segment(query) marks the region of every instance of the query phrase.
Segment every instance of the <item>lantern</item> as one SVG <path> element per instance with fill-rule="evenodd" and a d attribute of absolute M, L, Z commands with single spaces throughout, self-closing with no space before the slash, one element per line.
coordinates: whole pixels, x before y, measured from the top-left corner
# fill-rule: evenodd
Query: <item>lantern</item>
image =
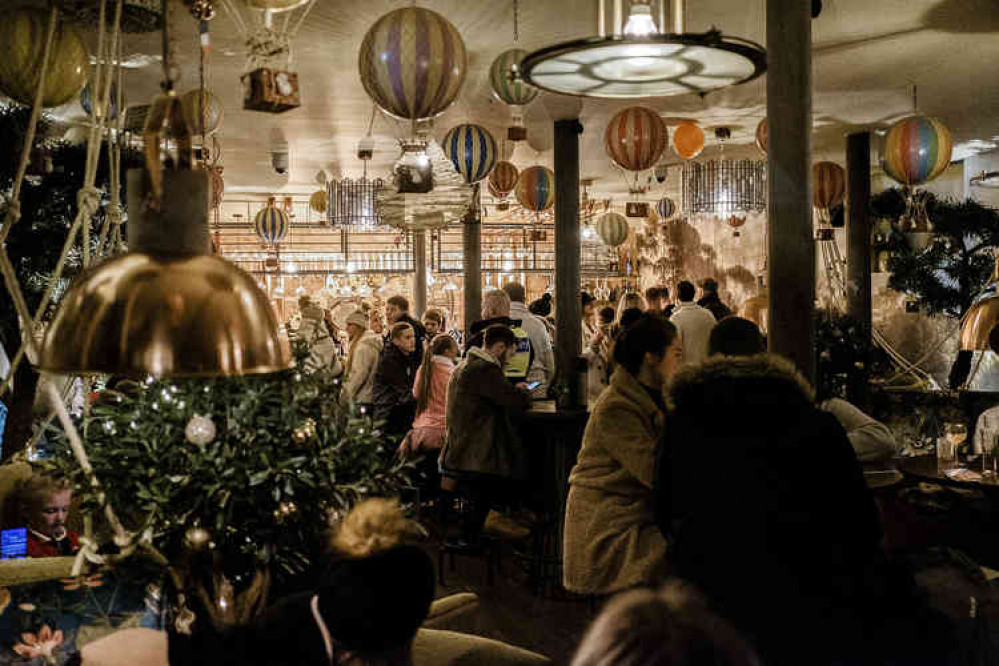
<path fill-rule="evenodd" d="M 674 201 L 668 197 L 664 197 L 656 203 L 656 212 L 662 220 L 666 220 L 674 216 L 676 212 L 676 206 Z"/>
<path fill-rule="evenodd" d="M 554 175 L 552 171 L 542 166 L 533 166 L 526 169 L 521 173 L 516 186 L 516 197 L 519 203 L 526 209 L 539 213 L 549 209 L 554 205 L 555 191 Z"/>
<path fill-rule="evenodd" d="M 224 114 L 223 108 L 215 95 L 208 90 L 193 89 L 183 94 L 180 99 L 185 116 L 192 133 L 196 135 L 210 135 L 216 132 L 220 127 Z"/>
<path fill-rule="evenodd" d="M 21 8 L 6 11 L 0 26 L 0 92 L 25 105 L 33 105 L 41 73 L 41 66 L 48 28 L 49 12 L 40 9 Z M 86 84 L 89 59 L 83 36 L 76 26 L 59 21 L 55 29 L 46 72 L 42 106 L 48 108 L 62 105 L 77 96 Z"/>
<path fill-rule="evenodd" d="M 513 191 L 517 184 L 520 175 L 516 166 L 507 161 L 498 161 L 489 175 L 489 184 L 501 194 L 501 198 L 505 197 Z"/>
<path fill-rule="evenodd" d="M 81 106 L 90 117 L 94 114 L 94 107 L 93 90 L 90 82 L 88 82 L 80 93 L 79 97 Z M 116 81 L 112 81 L 108 99 L 109 118 L 113 120 L 117 118 L 118 114 L 117 97 L 118 99 L 118 87 Z"/>
<path fill-rule="evenodd" d="M 757 147 L 764 153 L 766 154 L 768 150 L 768 140 L 769 134 L 768 125 L 768 121 L 766 117 L 764 117 L 757 126 L 755 133 L 755 139 Z"/>
<path fill-rule="evenodd" d="M 691 159 L 698 156 L 702 151 L 704 147 L 705 139 L 703 130 L 695 123 L 691 122 L 683 122 L 675 130 L 673 136 L 673 144 L 675 152 L 681 157 L 685 159 Z"/>
<path fill-rule="evenodd" d="M 610 158 L 620 167 L 629 171 L 643 171 L 652 168 L 658 161 L 665 150 L 668 140 L 668 133 L 658 113 L 644 107 L 635 106 L 618 112 L 609 122 L 605 132 L 605 147 Z"/>
<path fill-rule="evenodd" d="M 461 124 L 448 131 L 443 140 L 442 147 L 445 154 L 452 162 L 457 172 L 464 178 L 465 182 L 470 184 L 478 182 L 487 177 L 496 164 L 497 150 L 497 144 L 491 134 L 481 126 L 472 124 Z"/>
<path fill-rule="evenodd" d="M 434 117 L 444 111 L 456 98 L 467 75 L 468 61 L 464 43 L 456 28 L 440 14 L 420 7 L 403 7 L 382 16 L 365 35 L 359 54 L 359 74 L 364 89 L 376 104 L 389 114 L 402 119 L 415 120 Z"/>
<path fill-rule="evenodd" d="M 324 214 L 327 212 L 328 202 L 328 195 L 326 190 L 319 190 L 310 195 L 309 204 L 310 208 L 315 212 L 320 214 Z"/>
<path fill-rule="evenodd" d="M 888 175 L 902 185 L 912 187 L 933 180 L 949 166 L 952 150 L 952 139 L 949 131 L 940 121 L 926 116 L 914 115 L 899 121 L 892 126 L 886 138 L 883 166 Z"/>
<path fill-rule="evenodd" d="M 272 198 L 266 206 L 257 213 L 254 219 L 254 231 L 266 245 L 277 245 L 286 237 L 290 227 L 290 220 L 288 214 L 283 210 L 275 205 Z"/>
<path fill-rule="evenodd" d="M 813 183 L 813 206 L 828 215 L 830 210 L 842 205 L 845 193 L 845 170 L 834 162 L 822 161 L 814 164 L 812 169 Z"/>
<path fill-rule="evenodd" d="M 629 232 L 629 226 L 626 218 L 618 213 L 609 212 L 600 216 L 596 223 L 596 230 L 602 241 L 607 245 L 611 247 L 616 247 L 621 245 L 627 240 Z"/>
<path fill-rule="evenodd" d="M 495 96 L 503 103 L 513 106 L 525 106 L 535 99 L 538 93 L 537 89 L 523 81 L 520 77 L 520 62 L 528 53 L 521 49 L 510 49 L 500 54 L 493 62 L 490 69 L 490 83 Z"/>

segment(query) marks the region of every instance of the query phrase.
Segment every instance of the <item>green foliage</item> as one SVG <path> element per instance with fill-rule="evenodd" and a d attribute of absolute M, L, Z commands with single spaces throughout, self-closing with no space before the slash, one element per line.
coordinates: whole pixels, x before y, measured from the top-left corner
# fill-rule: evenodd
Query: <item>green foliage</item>
<path fill-rule="evenodd" d="M 189 529 L 200 527 L 210 531 L 212 545 L 208 550 L 218 567 L 237 580 L 263 563 L 288 576 L 303 572 L 320 552 L 331 517 L 342 513 L 364 496 L 395 496 L 407 482 L 408 468 L 394 461 L 392 452 L 370 420 L 338 406 L 339 383 L 324 370 L 309 375 L 302 365 L 304 349 L 296 348 L 297 369 L 271 375 L 205 380 L 127 382 L 102 393 L 81 425 L 89 458 L 112 506 L 130 531 L 150 533 L 154 546 L 176 567 L 190 558 L 192 549 L 184 541 Z M 66 441 L 60 438 L 52 465 L 73 479 L 89 510 L 98 509 L 99 500 L 74 460 Z M 187 441 L 184 429 L 194 415 L 210 416 L 216 428 L 215 439 L 203 447 Z M 314 434 L 301 443 L 294 436 L 308 430 L 307 418 L 314 421 Z"/>
<path fill-rule="evenodd" d="M 889 241 L 891 256 L 888 266 L 890 272 L 889 287 L 918 298 L 924 311 L 954 317 L 961 317 L 989 279 L 994 263 L 991 252 L 999 245 L 999 212 L 970 199 L 962 202 L 948 201 L 925 192 L 927 213 L 933 226 L 933 238 L 924 249 L 909 243 L 904 233 L 893 233 Z M 896 188 L 873 196 L 872 206 L 875 216 L 892 220 L 896 229 L 906 213 L 906 195 Z"/>

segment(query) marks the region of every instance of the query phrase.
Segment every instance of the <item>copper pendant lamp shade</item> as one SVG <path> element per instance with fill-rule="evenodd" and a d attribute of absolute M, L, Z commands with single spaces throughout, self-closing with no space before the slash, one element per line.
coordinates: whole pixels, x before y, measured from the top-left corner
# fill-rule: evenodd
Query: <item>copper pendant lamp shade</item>
<path fill-rule="evenodd" d="M 151 133 L 147 138 L 147 169 L 128 172 L 128 236 L 130 251 L 89 269 L 75 281 L 47 329 L 40 356 L 40 369 L 55 373 L 171 377 L 211 377 L 273 372 L 290 367 L 288 345 L 279 337 L 277 321 L 267 297 L 249 274 L 211 253 L 207 220 L 211 190 L 207 171 L 190 169 L 190 162 L 180 158 L 181 169 L 166 171 L 159 169 L 158 142 Z M 149 116 L 171 114 L 176 128 L 182 122 L 176 98 L 158 99 Z M 190 145 L 186 143 L 179 152 L 185 157 Z"/>
<path fill-rule="evenodd" d="M 959 342 L 959 349 L 964 350 L 990 350 L 999 352 L 999 257 L 997 257 L 996 267 L 988 284 L 985 288 L 976 298 L 964 316 L 961 327 Z"/>

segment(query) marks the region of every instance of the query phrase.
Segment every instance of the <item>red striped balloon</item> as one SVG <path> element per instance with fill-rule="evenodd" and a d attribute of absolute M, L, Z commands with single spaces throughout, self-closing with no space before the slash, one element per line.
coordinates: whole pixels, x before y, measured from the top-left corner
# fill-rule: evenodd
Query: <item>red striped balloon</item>
<path fill-rule="evenodd" d="M 516 186 L 516 199 L 526 209 L 536 212 L 544 212 L 553 206 L 555 198 L 554 175 L 552 171 L 542 166 L 534 166 L 526 169 L 521 173 Z"/>
<path fill-rule="evenodd" d="M 441 113 L 454 102 L 467 75 L 468 61 L 465 45 L 456 28 L 440 14 L 420 7 L 405 7 L 382 16 L 369 30 L 363 40 L 359 55 L 359 73 L 364 89 L 380 108 L 395 117 L 412 120 L 433 117 Z"/>
<path fill-rule="evenodd" d="M 665 150 L 668 142 L 668 132 L 661 118 L 656 112 L 644 107 L 635 106 L 620 111 L 609 122 L 605 132 L 605 147 L 610 158 L 621 168 L 631 171 L 642 171 L 650 169 L 657 163 Z"/>
<path fill-rule="evenodd" d="M 761 151 L 767 154 L 768 148 L 768 140 L 769 136 L 768 121 L 766 117 L 764 117 L 757 126 L 755 134 L 756 144 Z"/>
<path fill-rule="evenodd" d="M 952 151 L 952 140 L 949 130 L 939 121 L 933 118 L 916 115 L 900 120 L 890 129 L 886 139 L 883 166 L 890 177 L 905 186 L 915 186 L 932 180 L 942 173 L 950 163 Z"/>
<path fill-rule="evenodd" d="M 498 161 L 495 165 L 489 176 L 489 185 L 494 188 L 504 197 L 510 194 L 516 186 L 520 175 L 516 166 L 507 161 Z"/>
<path fill-rule="evenodd" d="M 845 172 L 843 168 L 834 162 L 822 161 L 814 164 L 812 169 L 813 183 L 813 206 L 818 209 L 828 211 L 842 205 L 845 194 Z"/>

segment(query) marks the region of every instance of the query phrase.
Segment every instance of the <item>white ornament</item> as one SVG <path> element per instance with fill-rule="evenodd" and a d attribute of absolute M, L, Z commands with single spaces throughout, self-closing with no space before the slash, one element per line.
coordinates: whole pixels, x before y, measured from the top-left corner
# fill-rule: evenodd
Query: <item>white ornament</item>
<path fill-rule="evenodd" d="M 213 441 L 216 435 L 216 426 L 210 418 L 202 415 L 195 414 L 189 421 L 185 428 L 185 436 L 187 441 L 198 446 L 204 446 Z"/>

